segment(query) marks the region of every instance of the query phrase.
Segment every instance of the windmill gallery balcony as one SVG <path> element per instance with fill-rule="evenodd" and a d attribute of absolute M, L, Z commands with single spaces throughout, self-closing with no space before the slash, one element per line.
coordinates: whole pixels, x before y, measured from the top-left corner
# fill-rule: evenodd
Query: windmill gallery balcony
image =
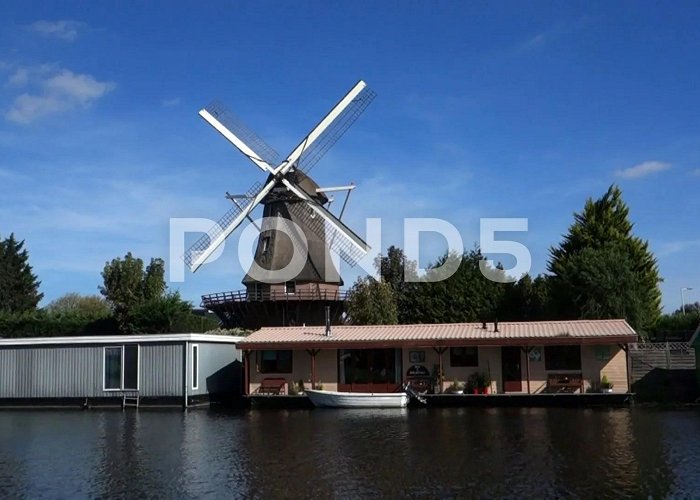
<path fill-rule="evenodd" d="M 215 293 L 202 296 L 202 306 L 215 313 L 226 327 L 241 327 L 254 329 L 267 326 L 324 325 L 326 320 L 325 315 L 326 305 L 329 309 L 331 324 L 339 324 L 345 309 L 345 302 L 348 292 L 340 290 L 336 287 L 325 288 L 316 286 L 311 288 L 299 287 L 291 294 L 284 286 L 279 289 L 274 287 L 264 289 L 242 290 Z"/>
<path fill-rule="evenodd" d="M 272 301 L 290 301 L 311 300 L 334 301 L 345 301 L 349 292 L 338 290 L 300 290 L 293 293 L 288 293 L 283 290 L 274 290 L 258 291 L 238 290 L 232 291 L 215 293 L 202 296 L 202 305 L 206 307 L 219 305 L 231 302 Z"/>

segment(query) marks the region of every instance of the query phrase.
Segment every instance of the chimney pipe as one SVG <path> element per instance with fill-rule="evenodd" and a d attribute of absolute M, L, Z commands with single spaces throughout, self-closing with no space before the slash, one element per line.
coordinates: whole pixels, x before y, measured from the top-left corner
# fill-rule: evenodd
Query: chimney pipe
<path fill-rule="evenodd" d="M 330 311 L 330 306 L 326 305 L 328 306 L 325 306 L 325 334 L 328 338 L 329 337 L 331 336 L 331 332 Z"/>
<path fill-rule="evenodd" d="M 498 320 L 495 320 L 494 325 L 494 332 L 499 332 L 498 324 Z"/>

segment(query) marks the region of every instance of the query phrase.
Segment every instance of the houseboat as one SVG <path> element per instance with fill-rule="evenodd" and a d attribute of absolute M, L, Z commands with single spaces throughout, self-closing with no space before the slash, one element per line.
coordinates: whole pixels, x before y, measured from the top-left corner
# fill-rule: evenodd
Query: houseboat
<path fill-rule="evenodd" d="M 235 345 L 242 337 L 199 334 L 154 334 L 150 335 L 126 335 L 0 339 L 0 406 L 129 406 L 150 405 L 181 406 L 185 407 L 234 398 L 241 393 L 241 356 Z"/>
<path fill-rule="evenodd" d="M 269 327 L 261 328 L 236 344 L 243 354 L 244 387 L 247 394 L 287 394 L 305 387 L 344 392 L 381 393 L 399 391 L 405 382 L 421 392 L 440 394 L 451 392 L 534 395 L 539 394 L 627 393 L 630 387 L 628 345 L 637 341 L 637 334 L 625 320 L 600 320 L 426 324 L 400 325 Z"/>

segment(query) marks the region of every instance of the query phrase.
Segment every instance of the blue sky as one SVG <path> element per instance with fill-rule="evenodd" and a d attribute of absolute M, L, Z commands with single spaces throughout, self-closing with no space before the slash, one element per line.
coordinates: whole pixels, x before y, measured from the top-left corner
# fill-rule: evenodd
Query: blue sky
<path fill-rule="evenodd" d="M 602 2 L 169 2 L 167 10 L 156 3 L 96 2 L 4 2 L 0 7 L 0 233 L 24 239 L 47 302 L 67 292 L 96 293 L 104 263 L 129 251 L 144 258 L 168 256 L 168 230 L 170 217 L 218 217 L 229 208 L 223 192 L 242 192 L 262 174 L 196 115 L 212 99 L 221 100 L 281 154 L 285 154 L 360 77 L 378 93 L 376 100 L 312 172 L 320 185 L 357 184 L 347 215 L 348 224 L 363 235 L 366 217 L 383 218 L 382 249 L 402 242 L 403 217 L 438 217 L 454 223 L 469 248 L 478 239 L 479 217 L 528 217 L 530 232 L 505 235 L 530 247 L 534 275 L 545 270 L 549 246 L 557 243 L 588 196 L 599 197 L 613 181 L 621 185 L 638 235 L 648 240 L 659 261 L 666 310 L 680 307 L 680 287 L 693 287 L 687 301 L 700 300 L 700 150 L 700 3 Z M 197 304 L 202 293 L 238 289 L 243 272 L 236 259 L 237 232 L 220 260 L 172 287 Z M 437 256 L 438 242 L 427 239 L 424 264 Z M 341 272 L 350 284 L 360 271 L 343 266 Z"/>

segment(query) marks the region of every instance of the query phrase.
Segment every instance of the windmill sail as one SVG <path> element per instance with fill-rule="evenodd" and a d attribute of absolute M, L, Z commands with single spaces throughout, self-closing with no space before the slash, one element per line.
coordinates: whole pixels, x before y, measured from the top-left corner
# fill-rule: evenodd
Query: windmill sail
<path fill-rule="evenodd" d="M 231 140 L 227 133 L 234 135 L 241 143 L 234 142 L 235 145 L 247 156 L 262 169 L 267 170 L 258 163 L 261 160 L 271 167 L 277 166 L 280 162 L 280 155 L 260 137 L 248 127 L 221 103 L 214 101 L 199 112 L 201 116 L 228 139 Z M 250 151 L 245 150 L 247 146 Z M 241 149 L 241 145 L 246 147 Z"/>
<path fill-rule="evenodd" d="M 223 241 L 240 223 L 245 218 L 241 216 L 245 211 L 249 213 L 253 209 L 256 204 L 255 199 L 263 189 L 261 183 L 257 182 L 245 193 L 246 204 L 236 205 L 223 215 L 213 227 L 193 244 L 185 253 L 183 259 L 189 268 L 195 271 L 218 247 Z"/>
<path fill-rule="evenodd" d="M 325 129 L 321 136 L 303 152 L 296 167 L 307 174 L 325 154 L 339 139 L 366 109 L 377 94 L 366 85 L 361 91 L 343 111 L 338 116 L 329 127 Z"/>

